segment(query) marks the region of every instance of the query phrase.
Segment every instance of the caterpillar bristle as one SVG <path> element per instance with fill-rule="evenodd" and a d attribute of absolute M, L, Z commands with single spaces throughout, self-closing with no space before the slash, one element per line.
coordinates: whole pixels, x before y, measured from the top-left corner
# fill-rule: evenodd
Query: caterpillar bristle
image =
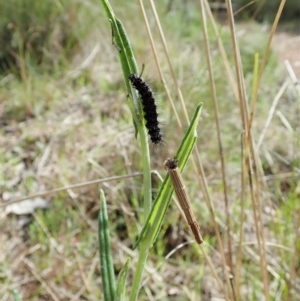
<path fill-rule="evenodd" d="M 129 79 L 134 87 L 138 92 L 140 96 L 143 108 L 145 123 L 151 142 L 157 145 L 163 142 L 163 137 L 161 128 L 158 119 L 157 106 L 155 102 L 155 98 L 153 93 L 150 87 L 141 77 L 134 74 L 130 74 Z"/>

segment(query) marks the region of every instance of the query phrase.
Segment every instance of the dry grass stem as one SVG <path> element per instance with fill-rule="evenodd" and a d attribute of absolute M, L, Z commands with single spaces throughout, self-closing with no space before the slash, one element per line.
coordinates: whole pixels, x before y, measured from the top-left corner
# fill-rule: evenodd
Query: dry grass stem
<path fill-rule="evenodd" d="M 284 63 L 286 68 L 293 83 L 294 84 L 297 91 L 300 97 L 300 82 L 297 77 L 289 61 L 287 60 L 285 60 Z"/>
<path fill-rule="evenodd" d="M 45 191 L 27 196 L 22 198 L 14 199 L 8 202 L 0 204 L 0 208 L 3 207 L 7 207 L 8 205 L 24 201 L 25 200 L 31 199 L 59 192 L 64 191 L 71 189 L 79 188 L 97 184 L 111 181 L 124 179 L 129 178 L 142 176 L 144 174 L 140 172 L 132 174 L 123 176 L 118 176 L 110 177 L 103 179 L 99 179 L 85 182 L 66 186 L 58 188 L 53 189 L 48 191 Z"/>
<path fill-rule="evenodd" d="M 28 260 L 29 259 L 24 258 L 23 261 L 26 264 L 30 271 L 36 279 L 38 281 L 39 281 L 44 288 L 54 301 L 60 301 L 59 297 L 56 294 L 51 287 L 47 283 L 40 275 L 33 263 Z"/>
<path fill-rule="evenodd" d="M 286 81 L 281 87 L 274 99 L 270 109 L 269 112 L 268 117 L 266 121 L 256 146 L 257 150 L 259 150 L 262 143 L 267 130 L 270 124 L 275 111 L 276 105 L 277 107 L 278 102 L 282 96 L 288 86 L 288 81 Z"/>
<path fill-rule="evenodd" d="M 231 274 L 233 275 L 232 249 L 231 237 L 229 234 L 231 230 L 230 221 L 228 194 L 227 183 L 225 162 L 223 150 L 223 145 L 221 136 L 220 117 L 217 99 L 217 96 L 215 80 L 213 72 L 213 67 L 211 55 L 210 46 L 207 27 L 203 0 L 199 1 L 200 6 L 201 24 L 202 24 L 206 57 L 209 74 L 210 91 L 212 96 L 212 100 L 213 104 L 217 135 L 218 144 L 220 161 L 221 161 L 222 181 L 223 187 L 226 216 L 228 251 L 229 258 L 228 263 L 230 270 Z M 235 298 L 235 294 L 233 289 L 234 300 Z"/>
<path fill-rule="evenodd" d="M 153 0 L 149 0 L 154 17 L 156 22 L 163 47 L 166 59 L 167 59 L 168 65 L 176 90 L 181 106 L 182 110 L 183 110 L 186 121 L 189 123 L 189 119 L 184 100 L 182 94 L 181 89 L 178 82 L 177 77 L 174 70 L 169 53 L 166 40 L 163 31 Z M 178 121 L 180 122 L 179 118 Z"/>
<path fill-rule="evenodd" d="M 166 82 L 163 75 L 156 48 L 152 35 L 151 31 L 147 17 L 142 0 L 139 0 L 144 22 L 147 30 L 148 36 L 153 53 L 155 59 L 156 65 L 160 78 L 165 90 L 167 97 L 168 100 L 171 106 L 173 112 L 175 116 L 177 123 L 181 129 L 182 127 L 181 121 L 180 119 L 173 100 L 172 98 Z M 162 40 L 164 40 L 163 33 L 162 31 Z M 168 57 L 167 53 L 166 56 Z"/>

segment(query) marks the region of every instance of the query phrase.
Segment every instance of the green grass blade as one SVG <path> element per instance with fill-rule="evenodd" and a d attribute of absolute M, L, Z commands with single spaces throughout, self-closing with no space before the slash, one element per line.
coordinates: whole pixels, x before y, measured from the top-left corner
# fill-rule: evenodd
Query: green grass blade
<path fill-rule="evenodd" d="M 138 240 L 134 247 L 135 249 L 139 243 L 144 243 L 151 247 L 155 241 L 159 232 L 168 206 L 174 189 L 170 182 L 169 176 L 167 175 L 164 181 L 156 198 L 150 214 Z M 201 102 L 197 107 L 190 125 L 186 134 L 182 142 L 176 155 L 176 157 L 178 160 L 178 168 L 182 171 L 188 159 L 193 148 L 197 138 L 197 134 L 196 130 L 201 112 L 202 104 Z"/>
<path fill-rule="evenodd" d="M 128 259 L 125 265 L 124 266 L 121 270 L 118 277 L 116 293 L 114 301 L 123 301 L 125 296 L 125 288 L 127 276 L 130 260 Z"/>
<path fill-rule="evenodd" d="M 13 291 L 12 291 L 14 296 L 14 300 L 17 301 L 22 301 L 20 297 L 17 289 L 13 289 Z"/>
<path fill-rule="evenodd" d="M 119 38 L 122 43 L 124 52 L 125 52 L 124 57 L 125 57 L 129 67 L 128 73 L 125 74 L 128 75 L 132 73 L 138 74 L 138 70 L 136 62 L 131 45 L 127 34 L 123 25 L 120 20 L 116 18 L 116 22 L 118 30 L 119 36 Z"/>
<path fill-rule="evenodd" d="M 100 190 L 100 202 L 101 202 L 99 215 L 98 220 L 98 224 L 99 246 L 100 254 L 101 274 L 103 286 L 104 296 L 104 301 L 110 301 L 114 300 L 115 293 L 116 289 L 114 271 L 113 263 L 111 253 L 110 240 L 108 224 L 108 219 L 105 196 L 103 190 Z"/>
<path fill-rule="evenodd" d="M 130 42 L 125 30 L 120 20 L 117 19 L 113 12 L 112 8 L 107 0 L 101 0 L 103 6 L 107 16 L 111 23 L 113 33 L 114 37 L 113 36 L 115 45 L 119 48 L 119 52 L 116 48 L 116 51 L 118 51 L 120 61 L 127 90 L 130 95 L 133 95 L 133 89 L 129 81 L 128 76 L 132 73 L 138 74 L 138 71 L 136 61 L 134 56 Z M 133 116 L 135 122 L 137 122 L 136 117 L 137 116 Z M 133 97 L 133 102 L 138 98 Z M 138 107 L 135 102 L 135 107 Z M 134 113 L 134 111 L 131 112 Z"/>
<path fill-rule="evenodd" d="M 127 98 L 132 115 L 134 127 L 136 132 L 135 135 L 139 134 L 141 144 L 144 179 L 144 185 L 143 189 L 144 193 L 144 213 L 143 217 L 149 215 L 151 209 L 152 203 L 151 174 L 149 149 L 147 133 L 144 123 L 142 104 L 140 102 L 136 91 L 130 83 L 129 76 L 132 73 L 138 74 L 137 65 L 132 49 L 130 41 L 123 25 L 120 20 L 117 19 L 113 12 L 112 8 L 107 0 L 101 0 L 107 16 L 111 23 L 113 38 L 113 42 L 118 53 L 126 86 L 129 95 L 131 96 Z"/>

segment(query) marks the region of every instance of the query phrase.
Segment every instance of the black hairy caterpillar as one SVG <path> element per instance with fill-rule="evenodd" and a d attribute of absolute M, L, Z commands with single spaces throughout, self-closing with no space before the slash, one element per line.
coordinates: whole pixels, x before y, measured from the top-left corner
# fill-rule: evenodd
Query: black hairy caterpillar
<path fill-rule="evenodd" d="M 146 122 L 145 124 L 151 141 L 155 144 L 159 144 L 163 141 L 163 137 L 162 133 L 158 119 L 157 107 L 155 101 L 153 93 L 150 87 L 141 77 L 142 73 L 138 76 L 135 74 L 130 74 L 129 79 L 134 87 L 138 92 L 140 96 L 141 100 L 143 106 L 144 118 Z M 143 68 L 144 70 L 144 65 Z"/>

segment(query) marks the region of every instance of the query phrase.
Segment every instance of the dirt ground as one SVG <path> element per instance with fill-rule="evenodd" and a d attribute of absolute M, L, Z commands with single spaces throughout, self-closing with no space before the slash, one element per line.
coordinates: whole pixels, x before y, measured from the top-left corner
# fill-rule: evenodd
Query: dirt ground
<path fill-rule="evenodd" d="M 285 60 L 289 61 L 290 64 L 294 72 L 298 79 L 299 81 L 300 77 L 300 32 L 297 33 L 299 34 L 293 34 L 285 32 L 280 32 L 280 31 L 275 34 L 272 44 L 273 49 L 279 56 L 279 57 L 283 65 Z"/>

